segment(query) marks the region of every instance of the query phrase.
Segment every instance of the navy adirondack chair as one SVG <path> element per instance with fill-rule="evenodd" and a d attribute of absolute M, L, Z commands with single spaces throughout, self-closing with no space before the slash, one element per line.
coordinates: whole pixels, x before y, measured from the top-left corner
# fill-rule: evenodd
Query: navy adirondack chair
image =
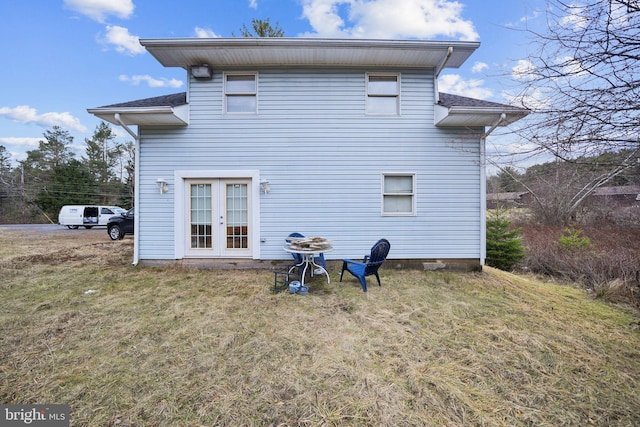
<path fill-rule="evenodd" d="M 381 283 L 378 270 L 383 263 L 385 261 L 390 249 L 390 244 L 388 240 L 384 239 L 381 239 L 372 246 L 370 255 L 365 256 L 362 262 L 355 261 L 350 259 L 344 259 L 340 277 L 341 282 L 345 269 L 359 280 L 365 293 L 367 291 L 366 276 L 376 275 L 375 276 L 380 287 Z"/>

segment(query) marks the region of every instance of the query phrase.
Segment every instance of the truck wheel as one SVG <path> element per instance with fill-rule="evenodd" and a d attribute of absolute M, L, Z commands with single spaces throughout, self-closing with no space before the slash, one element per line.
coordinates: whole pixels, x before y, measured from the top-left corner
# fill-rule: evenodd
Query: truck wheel
<path fill-rule="evenodd" d="M 70 227 L 73 229 L 77 229 L 80 227 L 76 225 L 75 225 Z"/>
<path fill-rule="evenodd" d="M 124 237 L 120 226 L 118 225 L 112 225 L 108 230 L 109 237 L 113 240 L 118 240 L 123 238 Z"/>

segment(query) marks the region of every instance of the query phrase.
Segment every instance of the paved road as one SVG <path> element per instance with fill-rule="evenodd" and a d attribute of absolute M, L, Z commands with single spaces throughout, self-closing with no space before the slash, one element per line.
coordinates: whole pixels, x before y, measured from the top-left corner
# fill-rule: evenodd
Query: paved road
<path fill-rule="evenodd" d="M 99 227 L 94 227 L 90 229 L 86 229 L 83 227 L 81 227 L 76 230 L 72 229 L 73 230 L 68 229 L 66 226 L 62 226 L 57 224 L 0 224 L 0 229 L 19 230 L 27 230 L 40 233 L 54 233 L 65 232 L 70 233 L 77 232 L 97 232 L 106 233 L 106 227 L 103 226 Z"/>

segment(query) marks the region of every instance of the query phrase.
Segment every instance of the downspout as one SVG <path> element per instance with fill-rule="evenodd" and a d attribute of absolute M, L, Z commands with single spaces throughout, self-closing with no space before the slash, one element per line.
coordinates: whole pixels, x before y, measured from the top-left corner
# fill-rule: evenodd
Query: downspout
<path fill-rule="evenodd" d="M 434 77 L 435 99 L 436 105 L 439 101 L 439 100 L 438 77 L 446 65 L 450 58 L 453 52 L 453 47 L 451 46 L 447 48 L 447 52 L 445 56 L 437 67 L 434 71 Z"/>
<path fill-rule="evenodd" d="M 451 46 L 449 47 L 448 48 L 447 53 L 436 69 L 435 72 L 435 78 L 438 78 L 440 73 L 441 73 L 444 68 L 449 60 L 453 52 L 454 48 Z"/>
<path fill-rule="evenodd" d="M 484 139 L 490 135 L 500 124 L 501 123 L 506 120 L 506 113 L 502 112 L 500 116 L 489 129 L 490 130 L 486 131 L 482 137 Z"/>
<path fill-rule="evenodd" d="M 114 118 L 120 125 L 123 129 L 133 137 L 135 142 L 134 161 L 134 207 L 137 209 L 134 217 L 134 245 L 132 265 L 137 266 L 139 259 L 139 222 L 140 214 L 138 210 L 139 192 L 140 181 L 139 180 L 140 173 L 139 168 L 139 157 L 140 152 L 139 141 L 139 136 L 130 129 L 122 120 L 119 113 L 115 113 Z"/>
<path fill-rule="evenodd" d="M 486 139 L 502 122 L 506 120 L 506 113 L 502 113 L 498 119 L 494 123 L 480 138 L 480 205 L 481 224 L 480 229 L 480 265 L 484 267 L 486 258 L 486 162 L 485 158 L 486 154 Z"/>

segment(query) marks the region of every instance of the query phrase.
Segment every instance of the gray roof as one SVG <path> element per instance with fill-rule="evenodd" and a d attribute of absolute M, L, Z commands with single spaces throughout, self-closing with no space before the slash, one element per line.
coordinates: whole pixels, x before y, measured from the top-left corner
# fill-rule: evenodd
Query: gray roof
<path fill-rule="evenodd" d="M 120 103 L 89 109 L 87 111 L 106 121 L 118 125 L 147 125 L 151 126 L 156 125 L 183 126 L 188 124 L 188 107 L 186 99 L 186 92 L 172 94 Z"/>
<path fill-rule="evenodd" d="M 440 92 L 439 97 L 440 98 L 438 104 L 447 107 L 466 107 L 489 108 L 497 108 L 502 109 L 507 108 L 509 109 L 526 111 L 527 110 L 517 107 L 509 106 L 504 104 L 488 101 L 456 95 Z"/>
<path fill-rule="evenodd" d="M 640 195 L 640 186 L 636 185 L 629 185 L 627 186 L 618 186 L 600 187 L 594 190 L 593 195 L 598 196 L 613 196 L 636 195 Z"/>
<path fill-rule="evenodd" d="M 502 192 L 498 193 L 487 193 L 487 201 L 520 201 L 524 195 L 528 194 L 528 192 Z"/>
<path fill-rule="evenodd" d="M 439 92 L 439 101 L 436 106 L 436 126 L 466 126 L 470 127 L 483 126 L 492 126 L 492 130 L 496 126 L 504 126 L 512 123 L 524 117 L 529 114 L 529 110 L 522 108 L 499 103 Z"/>
<path fill-rule="evenodd" d="M 172 94 L 120 103 L 104 106 L 98 108 L 115 108 L 122 107 L 124 108 L 169 106 L 174 107 L 181 105 L 186 105 L 186 92 L 182 92 Z M 439 104 L 446 107 L 466 107 L 510 109 L 521 110 L 526 111 L 526 110 L 494 102 L 487 101 L 451 94 L 440 92 L 440 99 Z"/>
<path fill-rule="evenodd" d="M 129 125 L 184 125 L 188 124 L 187 92 L 181 92 L 161 96 L 108 105 L 88 110 L 88 112 L 117 125 L 122 121 Z M 437 108 L 442 109 L 436 111 L 436 126 L 474 126 L 505 125 L 527 115 L 528 110 L 503 104 L 466 97 L 444 93 L 440 93 Z"/>
<path fill-rule="evenodd" d="M 166 95 L 120 103 L 104 106 L 98 108 L 131 108 L 160 107 L 160 106 L 175 107 L 187 104 L 186 99 L 186 92 L 180 92 Z"/>

